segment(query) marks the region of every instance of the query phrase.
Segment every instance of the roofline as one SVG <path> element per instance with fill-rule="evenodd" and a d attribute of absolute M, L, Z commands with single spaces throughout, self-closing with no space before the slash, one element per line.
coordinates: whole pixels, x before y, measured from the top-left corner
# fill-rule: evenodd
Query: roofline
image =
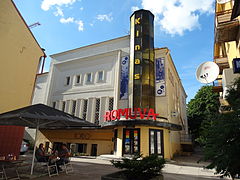
<path fill-rule="evenodd" d="M 40 48 L 43 53 L 43 56 L 47 56 L 46 55 L 43 48 L 41 47 L 36 39 L 31 31 L 23 17 L 17 7 L 13 1 L 14 0 L 11 0 L 12 3 L 17 12 L 24 23 L 31 35 L 37 44 L 39 48 Z"/>
<path fill-rule="evenodd" d="M 131 14 L 130 18 L 130 20 L 132 16 L 136 13 L 143 11 L 144 12 L 149 12 L 154 18 L 154 15 L 150 10 L 140 9 L 135 11 Z"/>
<path fill-rule="evenodd" d="M 55 56 L 59 56 L 59 55 L 74 51 L 84 48 L 86 48 L 97 45 L 108 42 L 113 41 L 120 39 L 123 39 L 128 37 L 131 35 L 125 35 L 127 36 L 123 36 L 108 40 L 99 42 L 92 44 L 88 45 L 73 49 L 69 50 L 54 54 L 50 55 L 51 59 L 52 58 Z"/>

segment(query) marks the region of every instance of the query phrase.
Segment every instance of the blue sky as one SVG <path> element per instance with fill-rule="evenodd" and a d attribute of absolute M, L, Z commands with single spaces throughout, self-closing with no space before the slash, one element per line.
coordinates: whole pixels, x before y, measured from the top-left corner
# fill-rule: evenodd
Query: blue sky
<path fill-rule="evenodd" d="M 48 56 L 52 54 L 87 45 L 126 35 L 129 33 L 129 18 L 133 11 L 140 8 L 151 10 L 155 16 L 155 47 L 167 47 L 171 50 L 171 55 L 175 64 L 188 96 L 188 101 L 193 98 L 198 89 L 202 86 L 195 78 L 195 71 L 199 64 L 206 61 L 212 61 L 213 57 L 214 19 L 214 0 L 125 0 L 121 1 L 113 0 L 24 0 L 13 0 L 28 25 L 39 21 L 42 25 L 31 29 L 41 47 L 45 48 Z M 49 56 L 44 71 L 48 71 L 50 61 Z"/>

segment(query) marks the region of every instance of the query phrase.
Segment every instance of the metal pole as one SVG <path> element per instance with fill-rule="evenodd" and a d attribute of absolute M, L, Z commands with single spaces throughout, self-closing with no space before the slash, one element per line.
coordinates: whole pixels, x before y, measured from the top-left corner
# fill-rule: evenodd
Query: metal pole
<path fill-rule="evenodd" d="M 36 128 L 35 137 L 34 144 L 34 148 L 32 160 L 31 171 L 31 175 L 33 175 L 34 165 L 35 155 L 36 149 L 36 145 L 38 133 L 39 127 L 39 120 Z"/>

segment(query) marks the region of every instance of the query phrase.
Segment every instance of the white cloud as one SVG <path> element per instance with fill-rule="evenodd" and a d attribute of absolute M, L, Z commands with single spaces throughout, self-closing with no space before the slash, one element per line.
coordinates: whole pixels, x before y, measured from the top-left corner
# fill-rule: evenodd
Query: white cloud
<path fill-rule="evenodd" d="M 82 7 L 80 7 L 80 9 L 82 12 L 84 8 Z"/>
<path fill-rule="evenodd" d="M 133 12 L 139 10 L 140 8 L 136 6 L 132 6 L 134 7 L 131 7 L 131 11 Z"/>
<path fill-rule="evenodd" d="M 64 14 L 63 11 L 60 7 L 56 7 L 57 11 L 54 12 L 54 15 L 57 16 L 62 16 L 63 18 Z"/>
<path fill-rule="evenodd" d="M 113 20 L 112 13 L 108 13 L 110 14 L 104 14 L 100 15 L 102 14 L 97 15 L 97 17 L 96 18 L 101 21 L 106 21 L 111 22 Z"/>
<path fill-rule="evenodd" d="M 74 22 L 74 18 L 73 17 L 70 17 L 66 18 L 62 18 L 61 17 L 60 22 L 64 24 L 69 23 L 73 23 Z"/>
<path fill-rule="evenodd" d="M 78 26 L 78 30 L 81 31 L 85 30 L 84 29 L 84 25 L 82 20 L 76 20 L 75 22 Z"/>
<path fill-rule="evenodd" d="M 161 29 L 162 30 L 169 34 L 174 35 L 183 35 L 186 30 L 191 31 L 195 29 L 200 27 L 199 20 L 199 16 L 204 13 L 213 13 L 214 11 L 214 0 L 142 0 L 142 6 L 143 8 L 151 11 L 155 16 L 155 22 L 160 25 Z"/>
<path fill-rule="evenodd" d="M 57 6 L 55 5 L 59 6 L 66 5 L 66 6 L 71 5 L 77 1 L 75 0 L 43 0 L 41 6 L 41 7 L 44 11 L 48 11 L 51 7 L 52 6 Z"/>

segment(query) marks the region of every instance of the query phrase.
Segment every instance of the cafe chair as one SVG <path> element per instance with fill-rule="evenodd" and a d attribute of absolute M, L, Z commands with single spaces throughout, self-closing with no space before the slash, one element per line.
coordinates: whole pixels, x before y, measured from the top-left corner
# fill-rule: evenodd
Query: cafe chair
<path fill-rule="evenodd" d="M 47 172 L 46 175 L 47 173 L 49 177 L 56 176 L 54 175 L 59 175 L 56 163 L 49 165 L 49 162 L 40 162 L 36 161 L 36 166 L 38 166 L 38 165 L 44 168 L 45 171 L 47 168 Z"/>
<path fill-rule="evenodd" d="M 70 159 L 69 162 L 65 163 L 64 161 L 63 165 L 65 173 L 68 174 L 73 172 L 73 169 L 72 164 Z"/>

